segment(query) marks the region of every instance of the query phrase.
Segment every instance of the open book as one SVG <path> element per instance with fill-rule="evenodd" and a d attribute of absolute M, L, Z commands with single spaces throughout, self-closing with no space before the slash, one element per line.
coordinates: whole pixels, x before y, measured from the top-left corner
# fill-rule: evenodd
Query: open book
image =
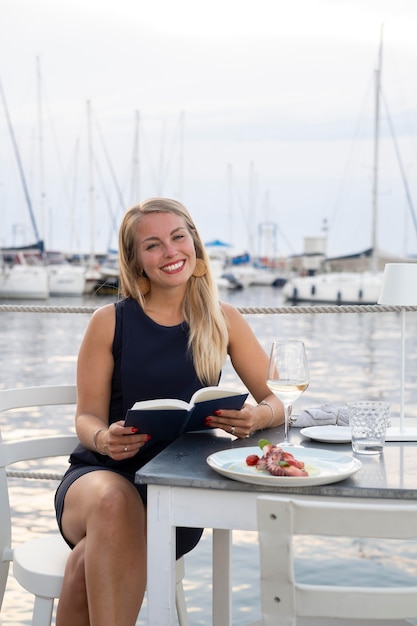
<path fill-rule="evenodd" d="M 137 427 L 141 433 L 145 433 L 156 439 L 172 439 L 187 431 L 203 430 L 208 428 L 204 422 L 206 417 L 214 414 L 214 411 L 224 409 L 241 409 L 249 393 L 242 393 L 216 386 L 200 388 L 193 395 L 189 403 L 178 399 L 159 399 L 137 402 L 126 412 L 125 426 Z"/>

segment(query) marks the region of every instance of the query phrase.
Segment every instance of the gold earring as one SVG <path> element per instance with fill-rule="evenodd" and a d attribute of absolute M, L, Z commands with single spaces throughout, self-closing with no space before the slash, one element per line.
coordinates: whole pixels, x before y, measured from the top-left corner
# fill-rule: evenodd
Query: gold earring
<path fill-rule="evenodd" d="M 196 260 L 196 264 L 194 270 L 192 274 L 195 277 L 199 277 L 199 278 L 203 276 L 207 273 L 208 269 L 206 262 L 202 259 L 198 258 Z"/>
<path fill-rule="evenodd" d="M 138 282 L 139 290 L 142 295 L 146 295 L 150 290 L 150 283 L 149 279 L 145 276 L 141 276 L 138 278 Z"/>

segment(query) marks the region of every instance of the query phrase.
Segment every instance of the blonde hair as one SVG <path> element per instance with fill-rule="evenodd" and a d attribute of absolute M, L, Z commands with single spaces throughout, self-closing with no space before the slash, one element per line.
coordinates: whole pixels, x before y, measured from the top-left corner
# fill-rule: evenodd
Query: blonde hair
<path fill-rule="evenodd" d="M 122 296 L 134 298 L 144 309 L 145 300 L 139 288 L 139 279 L 144 275 L 138 259 L 138 248 L 136 238 L 137 226 L 143 215 L 151 213 L 171 213 L 182 217 L 193 240 L 197 259 L 203 259 L 207 265 L 207 273 L 200 277 L 191 276 L 188 282 L 183 304 L 184 318 L 190 328 L 188 345 L 198 377 L 205 385 L 216 385 L 227 354 L 228 332 L 226 321 L 218 298 L 217 287 L 210 269 L 209 258 L 193 221 L 186 208 L 180 203 L 174 200 L 165 198 L 151 198 L 127 210 L 120 225 L 119 236 L 120 290 Z"/>

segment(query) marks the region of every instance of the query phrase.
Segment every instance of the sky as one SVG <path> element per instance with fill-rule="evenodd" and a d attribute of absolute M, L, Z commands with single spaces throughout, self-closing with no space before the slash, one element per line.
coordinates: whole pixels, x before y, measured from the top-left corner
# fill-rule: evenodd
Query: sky
<path fill-rule="evenodd" d="M 25 182 L 37 229 L 49 249 L 102 252 L 117 245 L 117 229 L 125 208 L 150 196 L 168 196 L 181 200 L 190 211 L 205 241 L 220 239 L 231 243 L 237 251 L 285 255 L 302 253 L 307 237 L 325 237 L 328 256 L 355 253 L 372 245 L 374 165 L 375 79 L 382 30 L 383 38 L 381 73 L 382 94 L 378 151 L 376 244 L 388 253 L 412 255 L 417 253 L 413 213 L 417 208 L 417 37 L 417 3 L 413 0 L 219 0 L 99 0 L 2 0 L 0 7 L 0 78 L 5 104 L 0 102 L 0 245 L 29 244 L 36 238 L 23 188 Z M 23 184 L 5 112 L 9 115 L 23 172 Z"/>

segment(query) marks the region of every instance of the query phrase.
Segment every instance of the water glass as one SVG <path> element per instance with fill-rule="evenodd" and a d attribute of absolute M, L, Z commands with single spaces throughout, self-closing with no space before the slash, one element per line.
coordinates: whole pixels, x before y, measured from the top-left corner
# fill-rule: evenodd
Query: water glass
<path fill-rule="evenodd" d="M 389 415 L 389 405 L 387 402 L 366 400 L 364 401 L 357 401 L 348 403 L 348 409 L 352 440 L 352 447 L 353 451 L 359 454 L 375 455 L 382 453 L 385 442 L 386 432 Z"/>

